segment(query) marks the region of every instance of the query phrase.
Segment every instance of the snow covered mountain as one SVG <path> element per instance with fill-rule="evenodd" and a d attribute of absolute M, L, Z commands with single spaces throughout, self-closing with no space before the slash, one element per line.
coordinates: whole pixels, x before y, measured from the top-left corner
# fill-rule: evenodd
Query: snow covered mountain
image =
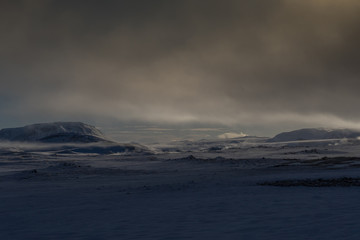
<path fill-rule="evenodd" d="M 79 122 L 56 122 L 52 123 L 44 123 L 29 125 L 23 127 L 13 128 L 8 128 L 0 130 L 0 140 L 7 141 L 30 142 L 62 143 L 66 142 L 87 143 L 93 142 L 108 141 L 104 135 L 96 128 L 93 126 L 89 125 Z"/>
<path fill-rule="evenodd" d="M 2 145 L 0 145 L 0 151 L 4 151 L 8 153 L 15 153 L 19 151 L 24 152 L 41 152 L 61 154 L 77 154 L 81 153 L 98 154 L 151 154 L 152 152 L 147 147 L 140 144 L 132 143 L 120 143 L 110 140 L 104 136 L 102 132 L 93 126 L 79 122 L 56 122 L 52 123 L 44 123 L 36 124 L 15 128 L 8 128 L 0 130 L 0 141 L 2 141 Z"/>
<path fill-rule="evenodd" d="M 268 140 L 271 142 L 284 142 L 289 141 L 310 140 L 331 139 L 354 138 L 360 137 L 360 131 L 358 130 L 346 129 L 332 129 L 312 128 L 306 128 L 308 129 L 303 129 L 287 132 L 283 132 Z"/>

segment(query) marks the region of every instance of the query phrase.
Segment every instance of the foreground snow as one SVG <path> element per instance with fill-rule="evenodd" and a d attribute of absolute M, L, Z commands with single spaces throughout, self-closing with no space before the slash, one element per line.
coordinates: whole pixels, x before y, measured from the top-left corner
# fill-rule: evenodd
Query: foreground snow
<path fill-rule="evenodd" d="M 353 184 L 349 187 L 329 183 L 352 180 L 357 181 L 360 177 L 359 141 L 331 140 L 283 143 L 268 143 L 266 138 L 244 138 L 230 140 L 185 142 L 151 146 L 152 153 L 142 152 L 127 154 L 89 154 L 85 152 L 63 151 L 46 148 L 19 148 L 3 147 L 0 156 L 0 239 L 302 239 L 360 239 L 360 207 L 358 203 L 360 188 Z"/>
<path fill-rule="evenodd" d="M 2 193 L 0 197 L 0 239 L 7 239 L 220 239 L 358 239 L 360 235 L 360 207 L 358 203 L 360 187 L 325 187 L 321 188 L 303 187 L 284 187 L 262 186 L 257 183 L 288 179 L 330 178 L 339 177 L 359 177 L 359 168 L 345 168 L 334 170 L 326 167 L 290 166 L 279 166 L 279 162 L 273 161 L 274 166 L 278 167 L 255 165 L 248 161 L 248 169 L 234 161 L 215 159 L 209 161 L 192 157 L 171 160 L 153 157 L 90 157 L 79 156 L 70 158 L 42 159 L 26 160 L 10 162 L 2 161 L 3 166 L 22 169 L 21 171 L 4 171 L 0 179 L 0 188 Z"/>

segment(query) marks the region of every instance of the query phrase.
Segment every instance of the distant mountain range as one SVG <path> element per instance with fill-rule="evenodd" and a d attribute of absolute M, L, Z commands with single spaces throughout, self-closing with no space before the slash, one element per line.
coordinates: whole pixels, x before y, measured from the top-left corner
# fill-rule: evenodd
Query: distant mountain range
<path fill-rule="evenodd" d="M 38 143 L 43 146 L 43 151 L 47 151 L 66 154 L 81 153 L 113 154 L 120 153 L 134 153 L 151 154 L 154 152 L 144 145 L 133 143 L 119 143 L 108 138 L 99 130 L 95 127 L 81 122 L 56 122 L 52 123 L 41 123 L 15 128 L 8 128 L 0 130 L 0 141 L 5 142 L 31 143 Z M 316 140 L 339 139 L 347 138 L 352 139 L 360 138 L 360 130 L 341 129 L 308 128 L 287 132 L 281 133 L 270 139 L 264 139 L 261 141 L 274 142 L 291 142 L 305 140 Z M 244 137 L 238 140 L 242 142 L 250 139 L 260 141 L 261 138 L 251 137 Z M 231 139 L 231 141 L 236 141 L 236 139 Z"/>
<path fill-rule="evenodd" d="M 270 142 L 284 142 L 291 141 L 310 140 L 333 139 L 351 138 L 355 138 L 360 137 L 360 131 L 358 130 L 346 129 L 333 129 L 313 128 L 305 128 L 307 129 L 303 129 L 287 132 L 283 132 L 268 140 Z"/>

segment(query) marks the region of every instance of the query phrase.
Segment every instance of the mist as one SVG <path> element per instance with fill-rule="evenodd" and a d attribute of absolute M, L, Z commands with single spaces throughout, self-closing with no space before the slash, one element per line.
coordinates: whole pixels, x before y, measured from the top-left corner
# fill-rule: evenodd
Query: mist
<path fill-rule="evenodd" d="M 5 127 L 20 123 L 62 120 L 66 119 L 88 121 L 103 124 L 109 122 L 121 123 L 137 121 L 157 126 L 187 124 L 191 127 L 196 124 L 205 128 L 212 124 L 234 128 L 233 132 L 268 134 L 276 129 L 312 126 L 360 128 L 360 114 L 357 110 L 359 82 L 360 3 L 356 1 L 337 1 L 333 0 L 299 1 L 272 0 L 266 1 L 104 1 L 0 1 L 0 30 L 2 34 L 0 41 L 1 84 L 0 95 L 0 113 L 3 117 L 1 124 Z"/>

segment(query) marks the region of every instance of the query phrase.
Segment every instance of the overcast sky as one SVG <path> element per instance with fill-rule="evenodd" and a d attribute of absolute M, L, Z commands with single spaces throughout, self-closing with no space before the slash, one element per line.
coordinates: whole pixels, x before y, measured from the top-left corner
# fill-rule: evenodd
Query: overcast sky
<path fill-rule="evenodd" d="M 341 127 L 360 128 L 360 78 L 360 1 L 354 0 L 228 0 L 163 0 L 94 1 L 88 0 L 30 0 L 26 1 L 2 0 L 0 4 L 0 117 L 0 128 L 37 122 L 64 120 L 74 120 L 113 126 L 121 128 L 121 123 L 143 123 L 153 126 L 186 126 L 202 128 L 217 126 L 260 135 L 272 134 L 276 131 L 302 127 Z"/>

